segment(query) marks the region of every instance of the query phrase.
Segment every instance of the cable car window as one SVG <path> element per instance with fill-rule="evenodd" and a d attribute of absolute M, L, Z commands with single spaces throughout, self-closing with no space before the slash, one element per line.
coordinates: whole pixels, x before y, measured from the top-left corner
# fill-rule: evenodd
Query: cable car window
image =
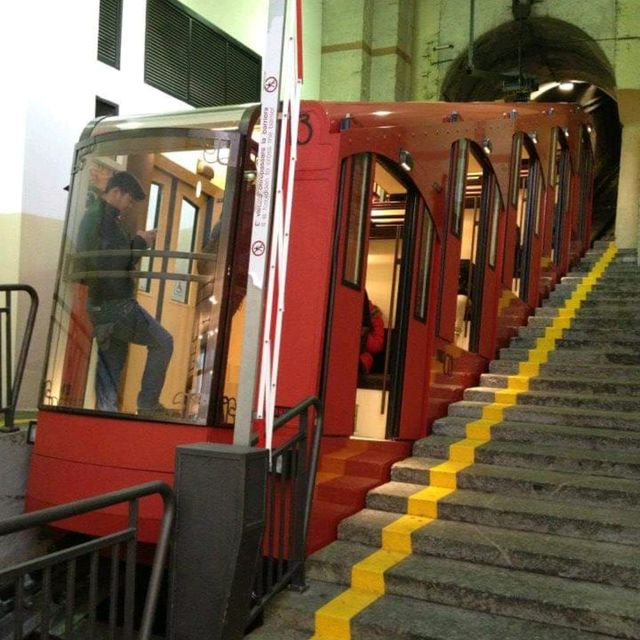
<path fill-rule="evenodd" d="M 534 231 L 536 236 L 539 236 L 540 227 L 541 213 L 543 206 L 543 197 L 544 189 L 543 178 L 540 170 L 540 166 L 539 162 L 536 162 L 536 172 L 535 195 L 535 224 Z"/>
<path fill-rule="evenodd" d="M 352 157 L 351 166 L 351 177 L 348 188 L 349 190 L 346 203 L 347 207 L 347 227 L 343 279 L 344 283 L 359 289 L 361 285 L 362 277 L 366 222 L 370 203 L 371 179 L 371 154 L 359 154 Z"/>
<path fill-rule="evenodd" d="M 234 121 L 235 110 L 211 110 L 208 127 L 205 111 L 176 118 L 177 126 L 166 128 L 160 116 L 107 120 L 94 127 L 90 141 L 82 141 L 77 150 L 57 286 L 46 372 L 47 404 L 70 409 L 206 424 L 215 407 L 224 405 L 220 381 L 225 377 L 224 342 L 228 319 L 220 310 L 230 308 L 228 275 L 231 264 L 235 266 L 239 240 L 229 244 L 238 220 L 237 177 L 245 161 L 241 152 L 240 117 Z"/>
<path fill-rule="evenodd" d="M 558 183 L 558 172 L 561 148 L 559 148 L 558 141 L 558 129 L 554 127 L 551 131 L 549 166 L 548 172 L 549 178 L 549 186 L 556 187 Z"/>
<path fill-rule="evenodd" d="M 430 270 L 433 241 L 433 224 L 428 209 L 424 206 L 422 214 L 422 220 L 418 239 L 419 245 L 420 257 L 417 288 L 416 287 L 415 317 L 426 323 L 428 307 L 428 300 L 431 270 Z"/>
<path fill-rule="evenodd" d="M 492 215 L 489 245 L 489 266 L 493 269 L 495 269 L 497 253 L 499 222 L 500 215 L 502 210 L 502 205 L 500 193 L 497 185 L 494 180 L 493 191 Z"/>
<path fill-rule="evenodd" d="M 188 253 L 193 251 L 195 242 L 198 208 L 185 198 L 183 198 L 180 214 L 180 220 L 177 231 L 178 235 L 176 246 L 177 252 L 184 252 Z M 173 290 L 172 299 L 178 302 L 185 303 L 187 299 L 189 288 L 189 282 L 178 281 L 173 286 Z M 182 257 L 176 258 L 174 271 L 177 273 L 188 274 L 191 269 L 191 259 Z"/>
<path fill-rule="evenodd" d="M 462 226 L 463 215 L 465 204 L 465 197 L 467 170 L 468 154 L 468 141 L 464 138 L 453 145 L 453 158 L 452 163 L 455 168 L 453 174 L 453 197 L 451 203 L 451 209 L 450 218 L 451 222 L 450 230 L 456 237 L 460 237 Z"/>
<path fill-rule="evenodd" d="M 162 188 L 160 184 L 152 183 L 150 186 L 145 229 L 150 230 L 158 228 L 159 209 L 162 193 Z M 143 256 L 140 262 L 140 271 L 152 271 L 151 257 Z M 151 282 L 148 278 L 141 277 L 138 281 L 138 289 L 149 293 Z"/>
<path fill-rule="evenodd" d="M 522 143 L 523 143 L 521 134 L 517 134 L 514 136 L 513 143 L 511 164 L 510 193 L 510 201 L 512 206 L 517 206 L 520 184 L 520 170 L 522 150 Z"/>

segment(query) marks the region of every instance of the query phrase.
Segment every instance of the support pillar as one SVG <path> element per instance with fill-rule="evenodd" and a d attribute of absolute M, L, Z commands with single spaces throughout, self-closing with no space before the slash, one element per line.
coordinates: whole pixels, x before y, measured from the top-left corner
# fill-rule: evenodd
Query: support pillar
<path fill-rule="evenodd" d="M 321 84 L 321 100 L 368 101 L 370 97 L 371 46 L 372 34 L 372 18 L 375 4 L 374 0 L 323 0 L 323 10 Z"/>
<path fill-rule="evenodd" d="M 175 478 L 176 518 L 169 598 L 170 616 L 169 640 L 242 640 L 249 611 L 264 522 L 264 509 L 268 450 L 239 446 L 202 443 L 177 447 Z"/>
<path fill-rule="evenodd" d="M 615 231 L 616 241 L 620 248 L 640 248 L 640 235 L 639 231 L 640 217 L 639 213 L 640 205 L 640 90 L 634 89 L 623 89 L 618 92 L 618 102 L 620 119 L 623 126 L 620 165 Z"/>

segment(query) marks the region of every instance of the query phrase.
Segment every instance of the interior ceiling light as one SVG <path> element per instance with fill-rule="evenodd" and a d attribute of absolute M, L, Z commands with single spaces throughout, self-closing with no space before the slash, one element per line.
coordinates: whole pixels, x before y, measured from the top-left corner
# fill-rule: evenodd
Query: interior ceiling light
<path fill-rule="evenodd" d="M 566 92 L 572 91 L 574 88 L 574 83 L 570 81 L 562 81 L 564 82 L 560 82 L 558 86 L 559 90 Z"/>

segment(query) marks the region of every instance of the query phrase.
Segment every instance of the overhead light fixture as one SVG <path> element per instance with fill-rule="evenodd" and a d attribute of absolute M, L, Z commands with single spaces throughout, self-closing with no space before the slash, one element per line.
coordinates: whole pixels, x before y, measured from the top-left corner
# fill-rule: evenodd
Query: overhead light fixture
<path fill-rule="evenodd" d="M 399 155 L 399 164 L 405 171 L 410 172 L 413 167 L 413 160 L 411 154 L 408 150 L 401 149 Z"/>
<path fill-rule="evenodd" d="M 530 137 L 533 143 L 537 145 L 539 141 L 538 140 L 537 132 L 532 132 L 530 135 Z"/>
<path fill-rule="evenodd" d="M 490 139 L 488 138 L 484 138 L 482 142 L 482 147 L 485 153 L 488 155 L 492 153 L 492 144 Z"/>
<path fill-rule="evenodd" d="M 570 137 L 569 136 L 569 131 L 568 127 L 562 127 L 562 130 L 566 138 Z"/>
<path fill-rule="evenodd" d="M 558 87 L 560 91 L 567 92 L 572 91 L 574 88 L 574 83 L 570 81 L 563 81 L 558 84 Z"/>

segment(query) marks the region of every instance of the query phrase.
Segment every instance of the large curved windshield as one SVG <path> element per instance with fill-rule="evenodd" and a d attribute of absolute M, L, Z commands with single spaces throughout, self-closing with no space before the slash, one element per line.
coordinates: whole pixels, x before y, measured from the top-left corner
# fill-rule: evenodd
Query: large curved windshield
<path fill-rule="evenodd" d="M 242 283 L 233 288 L 229 276 L 232 270 L 242 272 L 241 258 L 229 254 L 230 239 L 241 232 L 237 211 L 252 212 L 254 171 L 244 170 L 252 154 L 239 131 L 240 114 L 210 111 L 208 127 L 203 112 L 192 112 L 161 123 L 157 117 L 107 121 L 94 128 L 77 150 L 53 316 L 43 400 L 44 405 L 201 423 L 209 421 L 232 422 L 233 364 L 227 362 L 228 345 L 222 345 L 222 324 L 236 316 L 243 297 Z M 220 394 L 215 417 L 210 412 L 211 395 Z"/>

